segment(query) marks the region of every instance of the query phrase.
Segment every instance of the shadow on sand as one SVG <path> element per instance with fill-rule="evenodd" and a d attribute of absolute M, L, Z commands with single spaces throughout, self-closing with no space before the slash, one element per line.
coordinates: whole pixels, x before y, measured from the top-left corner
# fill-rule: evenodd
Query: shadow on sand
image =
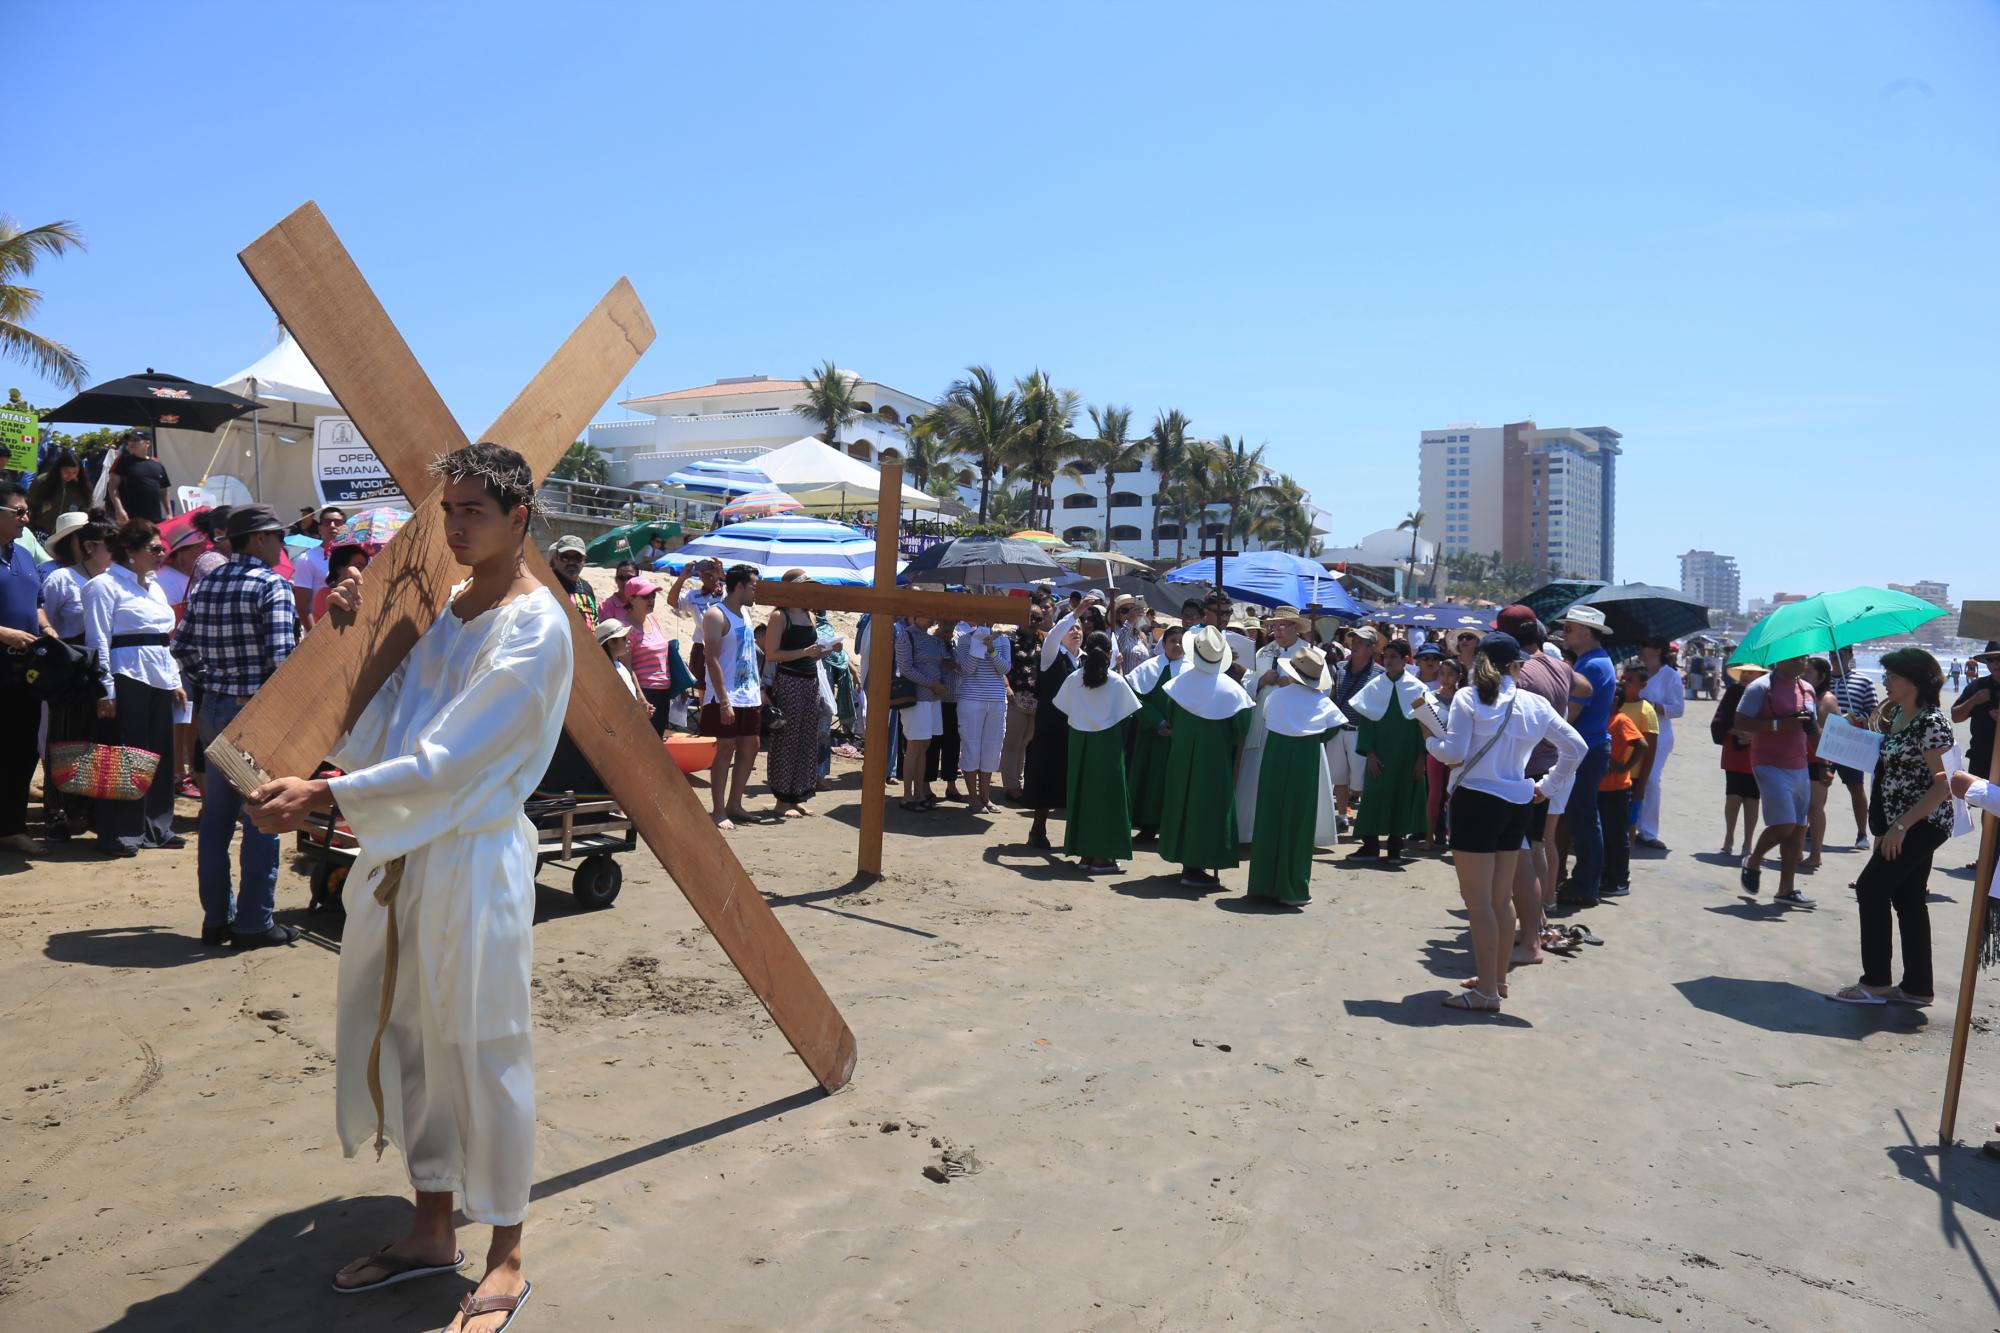
<path fill-rule="evenodd" d="M 1851 1005 L 1831 1001 L 1822 993 L 1785 981 L 1711 976 L 1672 984 L 1693 1007 L 1769 1031 L 1861 1041 L 1878 1032 L 1913 1032 L 1928 1025 L 1924 1011 L 1905 1005 Z"/>

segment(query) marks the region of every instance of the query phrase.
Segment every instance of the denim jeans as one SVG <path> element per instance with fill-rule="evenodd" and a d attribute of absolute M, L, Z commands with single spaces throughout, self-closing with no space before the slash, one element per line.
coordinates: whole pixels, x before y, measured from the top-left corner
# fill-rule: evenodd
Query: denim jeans
<path fill-rule="evenodd" d="M 1605 835 L 1600 822 L 1598 789 L 1609 768 L 1610 750 L 1608 746 L 1590 748 L 1578 767 L 1564 813 L 1576 864 L 1564 895 L 1593 903 L 1598 900 L 1605 856 Z"/>
<path fill-rule="evenodd" d="M 268 931 L 272 924 L 280 853 L 280 837 L 257 831 L 245 814 L 245 803 L 235 789 L 213 768 L 207 775 L 198 831 L 198 888 L 206 930 L 229 926 L 238 934 L 255 935 Z M 198 741 L 205 750 L 248 702 L 249 698 L 205 694 L 197 715 Z M 229 851 L 232 832 L 240 823 L 243 839 L 240 857 L 240 897 L 232 894 Z"/>

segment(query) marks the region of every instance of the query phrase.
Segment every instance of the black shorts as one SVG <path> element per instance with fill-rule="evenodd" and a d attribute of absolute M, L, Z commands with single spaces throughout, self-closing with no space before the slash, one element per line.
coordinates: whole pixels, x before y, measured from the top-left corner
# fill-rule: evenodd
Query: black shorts
<path fill-rule="evenodd" d="M 1860 770 L 1837 764 L 1830 764 L 1831 772 L 1846 786 L 1850 788 L 1861 788 L 1864 784 L 1864 775 Z"/>
<path fill-rule="evenodd" d="M 1513 803 L 1488 793 L 1462 787 L 1452 794 L 1450 809 L 1450 846 L 1452 850 L 1471 853 L 1519 852 L 1525 840 L 1533 803 Z"/>
<path fill-rule="evenodd" d="M 1727 796 L 1751 800 L 1759 800 L 1762 795 L 1754 774 L 1725 770 L 1725 788 Z"/>
<path fill-rule="evenodd" d="M 1547 802 L 1530 804 L 1526 833 L 1527 840 L 1532 844 L 1544 842 L 1552 806 Z"/>
<path fill-rule="evenodd" d="M 1823 761 L 1814 760 L 1809 762 L 1809 780 L 1816 785 L 1830 784 L 1833 777 L 1833 765 Z"/>

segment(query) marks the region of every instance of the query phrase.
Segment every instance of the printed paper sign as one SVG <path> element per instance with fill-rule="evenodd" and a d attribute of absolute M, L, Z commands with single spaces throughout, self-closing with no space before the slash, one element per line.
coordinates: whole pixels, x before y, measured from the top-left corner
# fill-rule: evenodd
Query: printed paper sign
<path fill-rule="evenodd" d="M 408 507 L 392 477 L 348 418 L 332 416 L 319 418 L 314 424 L 313 445 L 314 450 L 313 471 L 314 483 L 321 504 L 336 504 L 347 507 L 390 505 Z"/>

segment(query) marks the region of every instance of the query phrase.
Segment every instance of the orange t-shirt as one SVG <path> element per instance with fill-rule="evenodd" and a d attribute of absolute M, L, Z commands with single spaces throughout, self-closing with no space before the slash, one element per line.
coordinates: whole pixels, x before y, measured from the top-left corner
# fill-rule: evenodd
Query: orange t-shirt
<path fill-rule="evenodd" d="M 1645 733 L 1638 723 L 1621 710 L 1612 714 L 1609 725 L 1612 756 L 1610 770 L 1600 784 L 1599 791 L 1615 791 L 1629 789 L 1632 783 L 1632 773 L 1621 770 L 1630 762 L 1634 745 L 1643 742 Z"/>

